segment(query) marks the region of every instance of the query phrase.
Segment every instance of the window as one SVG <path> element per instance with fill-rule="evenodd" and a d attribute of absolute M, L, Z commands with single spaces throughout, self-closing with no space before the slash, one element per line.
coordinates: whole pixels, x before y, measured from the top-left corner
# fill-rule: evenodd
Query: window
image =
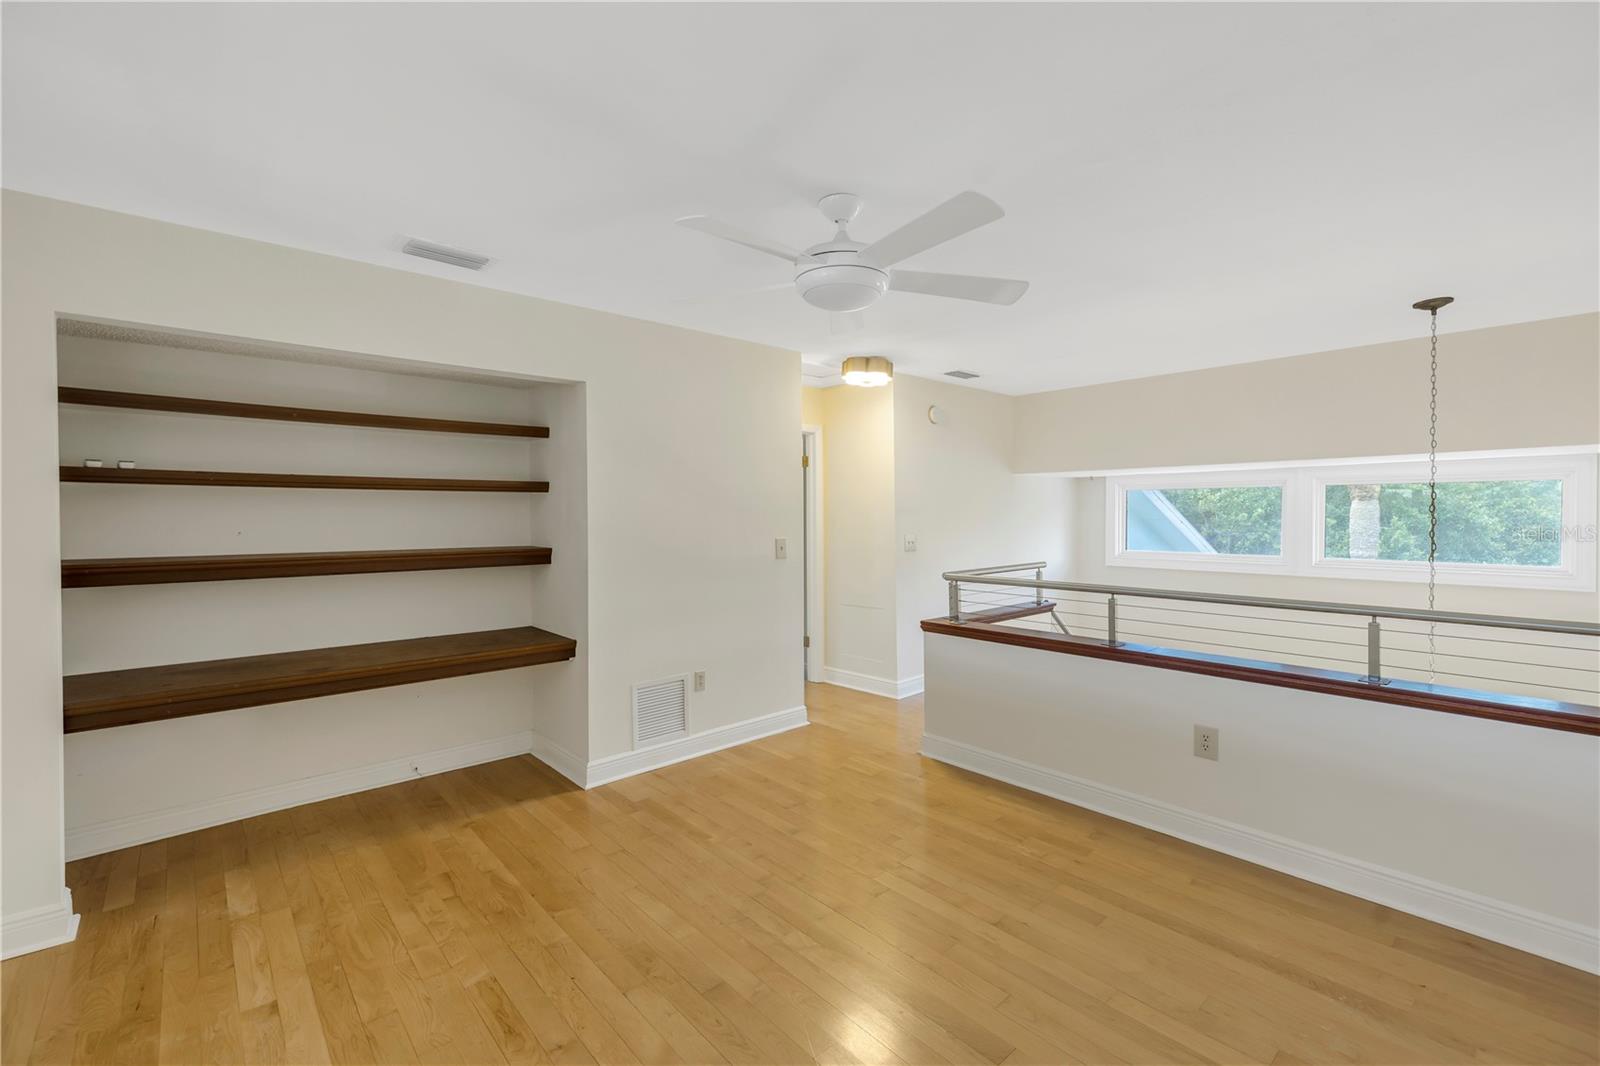
<path fill-rule="evenodd" d="M 1213 476 L 1206 478 L 1183 477 L 1114 479 L 1113 484 L 1113 521 L 1108 534 L 1116 548 L 1114 561 L 1140 565 L 1258 570 L 1284 567 L 1284 522 L 1287 485 L 1281 478 Z"/>
<path fill-rule="evenodd" d="M 1275 486 L 1244 486 L 1240 487 L 1137 489 L 1127 493 L 1128 520 L 1126 545 L 1129 551 L 1175 551 L 1222 555 L 1281 556 L 1282 510 L 1282 490 Z"/>
<path fill-rule="evenodd" d="M 1560 529 L 1562 513 L 1562 481 L 1557 479 L 1448 482 L 1437 485 L 1437 562 L 1552 567 L 1561 565 L 1560 537 L 1550 534 Z M 1429 546 L 1429 499 L 1427 483 L 1329 484 L 1324 486 L 1324 557 L 1331 559 L 1373 559 L 1383 561 L 1426 562 Z"/>
<path fill-rule="evenodd" d="M 1115 477 L 1107 480 L 1107 563 L 1114 565 L 1178 569 L 1275 571 L 1287 574 L 1381 580 L 1426 580 L 1429 524 L 1426 461 L 1411 460 Z M 1440 583 L 1593 590 L 1596 557 L 1595 458 L 1591 453 L 1441 459 L 1438 467 L 1436 569 Z"/>

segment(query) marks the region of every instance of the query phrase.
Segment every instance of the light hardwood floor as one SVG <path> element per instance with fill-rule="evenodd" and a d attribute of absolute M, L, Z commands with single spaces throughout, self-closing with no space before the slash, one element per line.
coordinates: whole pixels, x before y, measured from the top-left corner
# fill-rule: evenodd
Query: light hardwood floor
<path fill-rule="evenodd" d="M 4 963 L 3 1063 L 23 1062 L 602 1062 L 1106 1062 L 1593 1062 L 1600 1053 L 1600 979 L 920 758 L 921 706 L 814 685 L 810 727 L 584 793 L 530 758 L 503 761 L 237 823 L 72 864 L 68 876 L 84 921 L 76 943 Z"/>

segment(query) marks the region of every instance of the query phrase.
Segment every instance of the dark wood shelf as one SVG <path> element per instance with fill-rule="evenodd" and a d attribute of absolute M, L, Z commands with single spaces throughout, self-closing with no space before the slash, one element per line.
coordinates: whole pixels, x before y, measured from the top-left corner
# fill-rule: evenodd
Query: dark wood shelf
<path fill-rule="evenodd" d="M 531 626 L 75 675 L 64 678 L 64 730 L 69 733 L 133 724 L 567 660 L 576 655 L 576 641 Z"/>
<path fill-rule="evenodd" d="M 426 491 L 525 493 L 544 493 L 549 491 L 549 482 L 543 481 L 495 480 L 272 473 L 67 466 L 60 466 L 60 481 L 75 483 L 253 487 Z"/>
<path fill-rule="evenodd" d="M 549 438 L 549 428 L 544 426 L 466 421 L 246 403 L 197 398 L 133 393 L 59 386 L 58 397 L 60 403 L 241 418 L 448 433 L 534 438 Z"/>
<path fill-rule="evenodd" d="M 553 552 L 548 547 L 510 546 L 342 552 L 76 559 L 62 561 L 62 588 L 68 588 L 369 573 L 539 565 L 549 564 Z"/>

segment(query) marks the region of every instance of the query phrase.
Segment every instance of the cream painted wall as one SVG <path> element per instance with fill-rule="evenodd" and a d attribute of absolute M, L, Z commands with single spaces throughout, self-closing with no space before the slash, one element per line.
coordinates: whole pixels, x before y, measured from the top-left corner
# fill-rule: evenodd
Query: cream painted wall
<path fill-rule="evenodd" d="M 939 576 L 947 570 L 1039 560 L 1050 562 L 1046 576 L 1058 578 L 1065 574 L 1068 533 L 1067 478 L 1012 474 L 1010 453 L 1015 422 L 1015 398 L 940 382 L 900 376 L 894 386 L 897 619 L 897 663 L 901 682 L 920 681 L 923 670 L 922 619 L 948 612 L 947 586 Z M 928 407 L 937 405 L 943 415 L 938 425 L 929 422 Z M 915 537 L 917 551 L 905 551 L 906 537 Z"/>
<path fill-rule="evenodd" d="M 821 426 L 826 418 L 826 398 L 829 390 L 805 387 L 801 391 L 802 424 L 810 426 Z"/>
<path fill-rule="evenodd" d="M 860 684 L 865 679 L 892 685 L 897 680 L 895 538 L 895 386 L 867 389 L 841 386 L 828 389 L 803 389 L 803 422 L 822 426 L 822 458 L 824 577 L 824 664 L 830 671 L 844 671 L 837 679 Z"/>
<path fill-rule="evenodd" d="M 1016 471 L 1077 473 L 1231 463 L 1417 454 L 1427 448 L 1428 344 L 1424 338 L 1405 341 L 1024 396 L 1017 399 Z M 1447 452 L 1597 444 L 1600 436 L 1600 313 L 1443 335 L 1440 344 L 1440 450 Z M 1418 312 L 1418 330 L 1425 338 L 1427 317 Z M 1448 308 L 1440 322 L 1448 330 Z"/>
<path fill-rule="evenodd" d="M 55 318 L 61 314 L 584 383 L 588 542 L 565 559 L 588 567 L 588 761 L 630 749 L 629 685 L 694 668 L 708 670 L 709 688 L 690 705 L 690 728 L 698 732 L 799 706 L 804 699 L 794 654 L 802 630 L 799 564 L 773 559 L 773 538 L 800 539 L 800 500 L 794 489 L 794 427 L 800 416 L 795 353 L 8 191 L 3 197 L 3 324 L 0 394 L 3 501 L 0 540 L 5 595 L 0 624 L 3 772 L 3 913 L 8 917 L 59 904 L 63 878 L 62 643 Z"/>
<path fill-rule="evenodd" d="M 1600 738 L 932 634 L 928 636 L 924 750 L 929 754 L 1419 914 L 1593 969 L 1600 965 L 1600 772 Z M 1218 727 L 1220 759 L 1213 762 L 1192 755 L 1193 725 Z"/>

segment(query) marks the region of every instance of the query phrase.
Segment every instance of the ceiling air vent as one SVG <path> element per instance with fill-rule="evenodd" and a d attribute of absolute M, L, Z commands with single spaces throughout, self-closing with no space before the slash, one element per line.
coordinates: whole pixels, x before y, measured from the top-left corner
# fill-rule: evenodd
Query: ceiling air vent
<path fill-rule="evenodd" d="M 406 254 L 472 270 L 481 270 L 490 260 L 486 257 L 470 252 L 415 239 L 407 239 L 401 250 Z"/>
<path fill-rule="evenodd" d="M 636 685 L 633 689 L 633 711 L 635 748 L 652 745 L 686 734 L 686 703 L 687 677 L 680 676 L 659 681 Z"/>
<path fill-rule="evenodd" d="M 961 370 L 953 370 L 946 372 L 944 376 L 948 376 L 954 378 L 962 380 L 976 379 L 979 375 L 972 372 Z"/>

